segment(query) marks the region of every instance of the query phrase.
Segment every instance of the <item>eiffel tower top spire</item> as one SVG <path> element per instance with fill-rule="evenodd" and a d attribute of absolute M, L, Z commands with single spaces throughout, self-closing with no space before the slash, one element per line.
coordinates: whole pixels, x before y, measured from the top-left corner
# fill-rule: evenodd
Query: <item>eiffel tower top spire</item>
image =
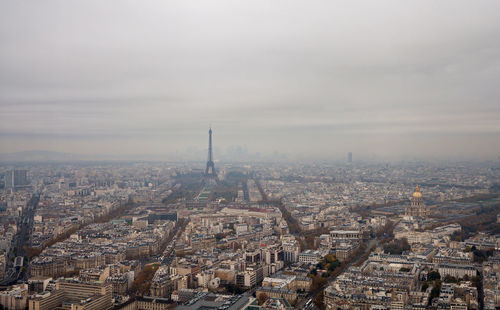
<path fill-rule="evenodd" d="M 208 156 L 208 160 L 206 161 L 210 162 L 213 161 L 212 143 L 212 130 L 210 127 L 209 132 L 209 141 Z"/>

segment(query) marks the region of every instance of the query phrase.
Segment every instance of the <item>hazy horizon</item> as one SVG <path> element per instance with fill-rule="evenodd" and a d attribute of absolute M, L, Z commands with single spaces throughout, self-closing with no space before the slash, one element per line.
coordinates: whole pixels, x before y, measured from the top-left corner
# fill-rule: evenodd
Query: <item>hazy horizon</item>
<path fill-rule="evenodd" d="M 205 160 L 209 125 L 214 129 L 214 155 L 216 159 L 234 157 L 305 159 L 343 159 L 352 151 L 355 160 L 372 158 L 394 160 L 407 158 L 497 160 L 500 154 L 500 5 L 498 1 L 327 2 L 303 1 L 225 1 L 209 2 L 187 1 L 43 1 L 2 1 L 0 5 L 0 154 L 35 150 L 114 157 L 181 157 L 190 160 Z"/>

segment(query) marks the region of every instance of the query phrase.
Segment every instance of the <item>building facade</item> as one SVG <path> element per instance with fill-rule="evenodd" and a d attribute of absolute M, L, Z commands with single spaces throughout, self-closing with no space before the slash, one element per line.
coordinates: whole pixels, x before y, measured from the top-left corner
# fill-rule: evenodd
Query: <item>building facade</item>
<path fill-rule="evenodd" d="M 424 204 L 423 198 L 422 194 L 418 185 L 417 185 L 411 199 L 410 200 L 410 206 L 408 206 L 405 210 L 405 216 L 417 217 L 421 217 L 424 218 L 429 216 L 430 214 L 429 208 Z"/>

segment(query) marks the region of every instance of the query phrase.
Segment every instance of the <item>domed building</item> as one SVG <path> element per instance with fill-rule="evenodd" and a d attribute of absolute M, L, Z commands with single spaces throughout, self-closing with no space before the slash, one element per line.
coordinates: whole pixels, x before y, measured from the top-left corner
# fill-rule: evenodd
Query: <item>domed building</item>
<path fill-rule="evenodd" d="M 410 206 L 406 207 L 405 212 L 405 216 L 420 217 L 426 217 L 430 215 L 430 213 L 429 208 L 426 207 L 423 200 L 422 193 L 421 193 L 418 185 L 417 185 L 411 199 L 410 200 L 411 202 Z"/>

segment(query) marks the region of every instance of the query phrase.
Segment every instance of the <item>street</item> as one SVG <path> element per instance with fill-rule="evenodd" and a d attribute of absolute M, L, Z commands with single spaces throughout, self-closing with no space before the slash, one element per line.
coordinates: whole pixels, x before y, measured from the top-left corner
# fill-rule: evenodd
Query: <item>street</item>
<path fill-rule="evenodd" d="M 18 233 L 12 241 L 12 245 L 8 255 L 6 276 L 0 283 L 0 285 L 9 285 L 13 284 L 19 280 L 27 280 L 29 276 L 29 262 L 25 258 L 28 256 L 27 250 L 30 246 L 30 235 L 34 214 L 39 201 L 40 193 L 34 193 L 22 214 L 18 223 Z M 19 266 L 19 257 L 24 259 L 21 259 L 24 266 Z M 15 261 L 18 261 L 18 266 L 14 266 Z"/>

